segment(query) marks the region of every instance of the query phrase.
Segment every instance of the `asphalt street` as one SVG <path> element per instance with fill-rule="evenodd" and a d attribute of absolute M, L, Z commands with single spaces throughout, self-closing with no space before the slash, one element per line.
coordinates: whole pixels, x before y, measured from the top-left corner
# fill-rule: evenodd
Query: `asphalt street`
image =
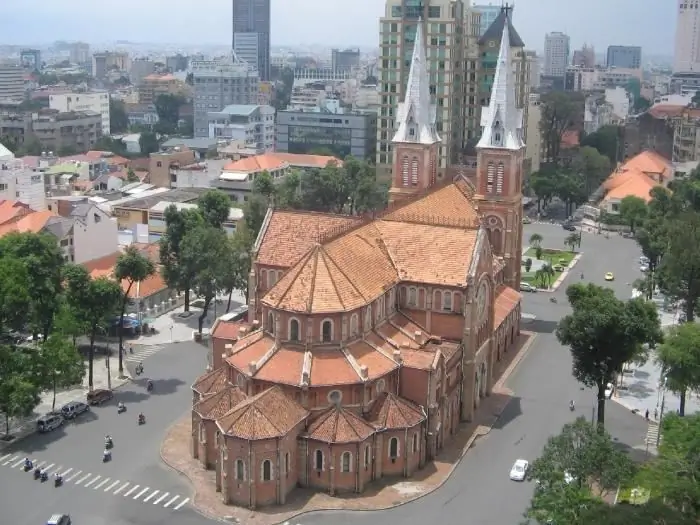
<path fill-rule="evenodd" d="M 206 367 L 206 348 L 192 343 L 176 343 L 144 358 L 145 375 L 117 389 L 111 402 L 92 409 L 60 428 L 44 435 L 32 435 L 0 455 L 0 505 L 3 523 L 22 525 L 35 525 L 43 523 L 54 513 L 69 513 L 76 525 L 88 524 L 132 525 L 173 523 L 176 515 L 178 525 L 203 525 L 212 523 L 190 508 L 191 487 L 184 479 L 164 466 L 160 458 L 159 449 L 167 428 L 187 411 L 191 404 L 191 384 Z M 34 480 L 32 474 L 23 472 L 21 462 L 25 456 L 49 470 L 49 474 L 62 473 L 65 486 L 54 488 L 53 480 L 43 483 Z M 103 464 L 104 438 L 108 433 L 114 439 L 113 460 Z M 128 412 L 118 415 L 115 407 L 120 400 L 126 404 Z M 147 378 L 153 379 L 154 389 L 150 394 L 145 391 Z M 140 427 L 136 419 L 142 411 L 148 421 Z"/>
<path fill-rule="evenodd" d="M 551 293 L 525 294 L 523 312 L 536 315 L 536 320 L 523 328 L 538 332 L 537 340 L 508 382 L 515 395 L 492 431 L 477 443 L 460 464 L 453 475 L 441 489 L 414 502 L 386 511 L 352 513 L 342 511 L 313 513 L 291 520 L 292 525 L 374 525 L 378 523 L 400 523 L 404 525 L 422 525 L 429 523 L 472 525 L 518 525 L 532 496 L 533 486 L 529 483 L 511 482 L 507 477 L 513 462 L 519 458 L 534 460 L 540 453 L 548 438 L 558 433 L 564 424 L 581 415 L 591 418 L 594 414 L 595 396 L 592 390 L 582 388 L 571 375 L 571 360 L 569 352 L 557 342 L 553 332 L 559 319 L 569 311 L 564 291 L 568 284 L 579 281 L 582 272 L 585 280 L 610 286 L 621 299 L 629 299 L 632 281 L 637 278 L 639 250 L 633 241 L 612 234 L 610 238 L 584 233 L 581 249 L 585 254 L 559 290 L 553 294 L 558 300 L 557 305 L 550 302 Z M 643 450 L 646 427 L 644 420 L 614 402 L 608 402 L 606 409 L 606 428 L 621 445 Z M 524 239 L 536 232 L 543 236 L 543 247 L 565 249 L 563 242 L 568 233 L 559 226 L 534 224 L 525 226 Z M 604 281 L 605 272 L 613 272 L 617 279 L 610 284 Z M 571 398 L 577 403 L 573 414 L 567 405 Z"/>

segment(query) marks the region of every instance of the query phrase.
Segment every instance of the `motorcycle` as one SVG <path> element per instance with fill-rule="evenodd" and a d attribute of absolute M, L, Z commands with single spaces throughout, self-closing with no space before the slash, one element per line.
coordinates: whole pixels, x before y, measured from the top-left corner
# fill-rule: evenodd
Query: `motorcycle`
<path fill-rule="evenodd" d="M 34 471 L 34 478 L 35 480 L 40 478 L 42 473 L 40 469 L 38 468 L 37 467 Z"/>
<path fill-rule="evenodd" d="M 147 392 L 152 392 L 153 390 L 153 383 L 150 379 L 147 383 Z"/>
<path fill-rule="evenodd" d="M 143 365 L 139 364 L 135 369 L 135 372 L 137 376 L 139 376 L 143 374 L 144 370 Z"/>
<path fill-rule="evenodd" d="M 40 476 L 41 480 L 42 483 L 47 481 L 48 479 L 48 474 L 46 472 L 42 472 Z"/>
<path fill-rule="evenodd" d="M 31 461 L 27 461 L 24 465 L 24 471 L 27 472 L 33 469 L 33 465 Z"/>
<path fill-rule="evenodd" d="M 141 425 L 145 424 L 146 420 L 144 415 L 140 414 L 138 418 L 138 424 Z"/>
<path fill-rule="evenodd" d="M 570 411 L 574 411 L 575 409 L 575 405 L 573 401 L 571 401 L 569 406 L 570 410 Z"/>
<path fill-rule="evenodd" d="M 57 478 L 56 476 L 54 483 L 55 487 L 58 487 L 62 485 L 62 477 L 58 476 Z"/>
<path fill-rule="evenodd" d="M 105 439 L 105 449 L 108 450 L 112 449 L 114 445 L 113 446 L 113 442 L 111 438 L 107 439 Z"/>
<path fill-rule="evenodd" d="M 557 301 L 556 297 L 552 297 L 554 296 L 550 297 L 550 302 L 555 303 L 556 305 Z"/>
<path fill-rule="evenodd" d="M 120 414 L 126 411 L 126 406 L 122 403 L 121 402 L 118 406 L 118 414 Z"/>
<path fill-rule="evenodd" d="M 111 460 L 111 453 L 109 450 L 105 450 L 103 454 L 103 463 L 105 463 Z"/>

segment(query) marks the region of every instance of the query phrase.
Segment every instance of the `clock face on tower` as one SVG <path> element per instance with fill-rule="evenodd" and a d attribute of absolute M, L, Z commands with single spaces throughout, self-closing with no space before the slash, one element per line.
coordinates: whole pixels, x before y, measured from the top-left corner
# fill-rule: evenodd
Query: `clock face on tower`
<path fill-rule="evenodd" d="M 478 319 L 480 322 L 484 320 L 486 315 L 486 308 L 488 300 L 488 294 L 489 288 L 488 284 L 486 280 L 482 280 L 479 286 L 477 294 L 477 311 Z"/>

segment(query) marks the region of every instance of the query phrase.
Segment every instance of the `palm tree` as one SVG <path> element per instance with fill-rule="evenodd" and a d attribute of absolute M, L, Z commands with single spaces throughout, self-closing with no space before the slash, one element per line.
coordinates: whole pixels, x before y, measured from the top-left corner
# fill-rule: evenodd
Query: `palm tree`
<path fill-rule="evenodd" d="M 540 247 L 543 240 L 543 238 L 540 234 L 536 233 L 535 233 L 530 236 L 529 241 L 530 246 L 536 247 Z"/>
<path fill-rule="evenodd" d="M 535 274 L 534 275 L 534 280 L 540 288 L 546 288 L 546 276 L 541 267 L 540 269 L 536 270 Z"/>
<path fill-rule="evenodd" d="M 576 247 L 580 247 L 580 238 L 579 234 L 575 233 L 571 233 L 564 241 L 565 246 L 569 247 L 572 252 L 574 252 L 575 251 Z"/>
<path fill-rule="evenodd" d="M 550 288 L 552 284 L 552 280 L 556 273 L 553 268 L 551 264 L 548 263 L 543 265 L 541 269 L 543 277 L 546 282 L 548 288 Z"/>

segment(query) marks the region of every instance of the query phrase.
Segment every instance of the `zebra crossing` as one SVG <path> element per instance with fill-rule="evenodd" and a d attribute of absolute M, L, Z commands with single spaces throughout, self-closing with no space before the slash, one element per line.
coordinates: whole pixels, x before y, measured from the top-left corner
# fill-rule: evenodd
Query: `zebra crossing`
<path fill-rule="evenodd" d="M 34 468 L 40 468 L 50 475 L 59 474 L 63 477 L 63 483 L 78 486 L 84 489 L 98 491 L 120 497 L 126 498 L 146 504 L 157 505 L 172 511 L 178 511 L 190 502 L 190 498 L 165 491 L 158 490 L 149 486 L 141 485 L 126 481 L 71 468 L 46 461 L 31 458 Z M 18 455 L 6 454 L 0 458 L 0 466 L 14 469 L 19 472 L 23 472 L 24 458 Z"/>
<path fill-rule="evenodd" d="M 130 363 L 135 365 L 141 362 L 146 358 L 157 353 L 165 348 L 166 345 L 158 344 L 153 345 L 134 345 L 134 352 L 132 355 L 128 350 L 129 346 L 125 346 L 126 352 L 123 359 L 124 363 Z"/>
<path fill-rule="evenodd" d="M 646 444 L 652 446 L 656 446 L 659 438 L 659 427 L 658 423 L 650 422 L 648 426 L 647 432 L 645 440 Z"/>

